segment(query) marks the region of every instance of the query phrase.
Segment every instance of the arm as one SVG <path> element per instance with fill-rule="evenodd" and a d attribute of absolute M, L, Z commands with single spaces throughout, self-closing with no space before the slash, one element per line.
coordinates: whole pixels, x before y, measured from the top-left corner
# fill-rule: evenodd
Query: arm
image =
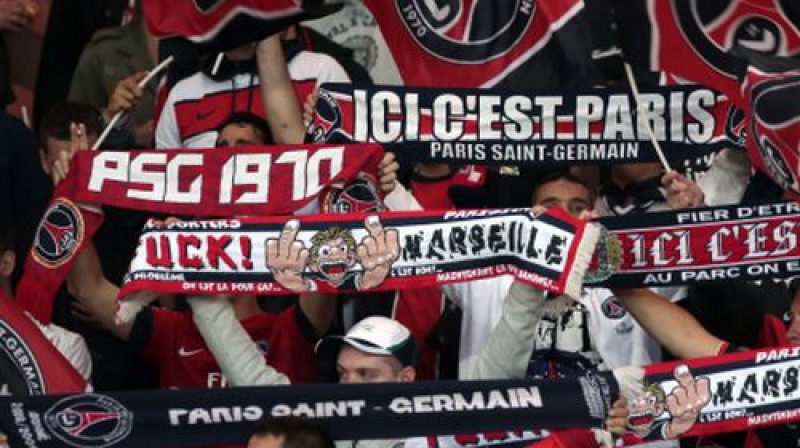
<path fill-rule="evenodd" d="M 231 385 L 237 386 L 289 384 L 289 379 L 266 363 L 264 356 L 236 318 L 232 305 L 227 298 L 220 296 L 196 296 L 188 298 L 188 302 L 192 309 L 195 324 L 218 363 L 222 372 L 228 379 Z"/>
<path fill-rule="evenodd" d="M 276 144 L 287 144 L 303 142 L 305 135 L 301 111 L 287 68 L 287 64 L 283 53 L 279 33 L 262 40 L 257 47 L 257 59 L 262 98 L 267 115 L 269 126 Z"/>
<path fill-rule="evenodd" d="M 643 328 L 655 337 L 666 349 L 679 358 L 691 358 L 713 356 L 718 354 L 721 348 L 725 345 L 724 341 L 714 336 L 701 326 L 694 317 L 682 308 L 672 303 L 665 298 L 645 288 L 635 289 L 615 289 L 614 293 L 624 304 Z"/>
<path fill-rule="evenodd" d="M 474 365 L 463 379 L 502 379 L 523 378 L 526 372 L 530 356 L 533 349 L 536 328 L 544 312 L 546 303 L 545 292 L 523 282 L 515 281 L 512 285 L 505 300 L 503 311 L 500 321 L 492 333 Z"/>
<path fill-rule="evenodd" d="M 325 335 L 329 330 L 336 313 L 337 301 L 337 294 L 302 293 L 299 297 L 299 307 L 313 327 L 318 336 Z"/>
<path fill-rule="evenodd" d="M 77 257 L 75 264 L 67 279 L 67 289 L 90 315 L 106 329 L 119 338 L 126 341 L 129 339 L 133 323 L 133 319 L 126 322 L 117 322 L 115 318 L 117 307 L 116 298 L 120 289 L 104 277 L 94 244 L 90 241 Z"/>

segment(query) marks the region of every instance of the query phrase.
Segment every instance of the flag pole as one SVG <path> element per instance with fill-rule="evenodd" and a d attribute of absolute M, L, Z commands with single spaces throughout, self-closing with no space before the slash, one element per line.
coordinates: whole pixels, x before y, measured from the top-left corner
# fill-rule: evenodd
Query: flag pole
<path fill-rule="evenodd" d="M 633 93 L 637 109 L 637 122 L 642 111 L 639 90 L 631 67 L 628 62 L 624 61 L 624 66 L 628 83 Z M 669 173 L 673 171 L 668 162 L 658 141 L 655 137 L 655 135 L 650 123 L 648 120 L 643 120 L 645 124 L 651 142 L 659 158 L 662 165 L 667 173 Z"/>

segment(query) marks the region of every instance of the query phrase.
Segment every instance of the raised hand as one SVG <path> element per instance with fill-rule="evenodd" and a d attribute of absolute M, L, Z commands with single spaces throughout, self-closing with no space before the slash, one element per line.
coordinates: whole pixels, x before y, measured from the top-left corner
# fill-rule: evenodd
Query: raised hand
<path fill-rule="evenodd" d="M 697 419 L 703 407 L 707 405 L 711 399 L 710 380 L 704 377 L 695 378 L 686 365 L 678 365 L 674 371 L 674 375 L 679 384 L 666 398 L 667 409 L 672 418 L 667 426 L 665 435 L 669 438 L 675 438 L 689 430 Z"/>
<path fill-rule="evenodd" d="M 393 152 L 387 152 L 378 166 L 378 177 L 381 191 L 385 194 L 389 194 L 395 189 L 397 182 L 397 172 L 399 169 L 399 164 L 396 160 Z"/>
<path fill-rule="evenodd" d="M 285 288 L 295 292 L 306 292 L 311 290 L 310 283 L 302 277 L 309 260 L 309 250 L 305 248 L 304 244 L 296 239 L 300 226 L 298 219 L 293 219 L 286 222 L 278 239 L 270 239 L 266 240 L 267 267 L 272 271 L 275 281 Z"/>
<path fill-rule="evenodd" d="M 357 286 L 361 290 L 373 288 L 383 283 L 389 272 L 392 265 L 399 257 L 399 235 L 397 230 L 391 229 L 385 230 L 377 215 L 368 215 L 365 220 L 365 227 L 368 233 L 357 247 L 358 260 L 364 269 Z"/>
<path fill-rule="evenodd" d="M 138 84 L 147 76 L 147 72 L 139 72 L 119 81 L 110 98 L 106 110 L 108 120 L 119 112 L 127 113 L 136 107 L 144 94 L 143 90 Z"/>
<path fill-rule="evenodd" d="M 672 171 L 664 175 L 662 179 L 662 183 L 666 190 L 666 198 L 668 206 L 673 210 L 698 207 L 704 205 L 704 195 L 701 189 L 695 182 L 676 172 Z"/>

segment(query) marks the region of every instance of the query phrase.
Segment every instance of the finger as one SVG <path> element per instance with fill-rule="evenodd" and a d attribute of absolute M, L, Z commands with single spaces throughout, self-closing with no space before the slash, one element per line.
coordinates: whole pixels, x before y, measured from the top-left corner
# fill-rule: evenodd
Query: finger
<path fill-rule="evenodd" d="M 304 248 L 299 252 L 297 260 L 299 266 L 304 267 L 308 264 L 309 256 L 310 258 L 310 253 L 308 249 Z"/>
<path fill-rule="evenodd" d="M 289 260 L 295 262 L 299 260 L 299 253 L 303 250 L 304 246 L 301 241 L 295 241 L 291 245 L 289 249 Z"/>
<path fill-rule="evenodd" d="M 672 413 L 676 413 L 679 408 L 679 403 L 677 399 L 674 395 L 668 395 L 666 398 L 666 402 L 667 408 L 671 414 L 673 414 L 673 417 L 677 417 Z"/>
<path fill-rule="evenodd" d="M 134 84 L 138 85 L 144 78 L 146 78 L 149 72 L 147 71 L 142 71 L 136 73 L 129 78 L 133 80 Z"/>
<path fill-rule="evenodd" d="M 357 246 L 356 252 L 358 257 L 358 259 L 362 266 L 363 270 L 369 270 L 373 269 L 375 265 L 372 260 L 365 245 L 362 244 Z"/>
<path fill-rule="evenodd" d="M 674 376 L 680 385 L 686 388 L 692 387 L 695 380 L 689 369 L 687 365 L 683 364 L 676 366 L 673 372 Z"/>
<path fill-rule="evenodd" d="M 295 241 L 297 233 L 299 232 L 299 220 L 295 219 L 292 219 L 286 222 L 281 232 L 278 247 L 280 257 L 289 257 L 289 251 L 293 242 Z"/>
<path fill-rule="evenodd" d="M 707 377 L 703 377 L 696 379 L 695 384 L 697 394 L 698 404 L 703 405 L 707 404 L 711 398 L 711 390 L 710 381 Z"/>
<path fill-rule="evenodd" d="M 77 141 L 78 145 L 77 146 L 76 151 L 85 150 L 89 148 L 88 137 L 86 127 L 84 123 L 79 123 L 78 126 L 77 137 Z M 74 151 L 73 154 L 74 156 Z"/>
<path fill-rule="evenodd" d="M 399 232 L 394 229 L 390 229 L 385 231 L 386 239 L 386 246 L 387 254 L 392 262 L 399 256 L 399 250 L 400 246 L 399 241 Z"/>
<path fill-rule="evenodd" d="M 380 220 L 379 216 L 375 215 L 370 215 L 365 218 L 365 227 L 369 235 L 376 239 L 381 238 L 384 230 Z"/>
<path fill-rule="evenodd" d="M 371 259 L 371 261 L 375 261 L 374 259 L 380 254 L 378 251 L 378 244 L 375 237 L 365 237 L 362 241 L 362 245 L 367 252 L 367 257 Z"/>
<path fill-rule="evenodd" d="M 267 260 L 277 260 L 279 252 L 278 249 L 278 240 L 272 239 L 266 240 L 266 246 Z"/>
<path fill-rule="evenodd" d="M 684 176 L 681 175 L 681 174 L 675 171 L 671 171 L 667 173 L 662 177 L 662 183 L 665 187 L 669 187 L 674 181 Z"/>

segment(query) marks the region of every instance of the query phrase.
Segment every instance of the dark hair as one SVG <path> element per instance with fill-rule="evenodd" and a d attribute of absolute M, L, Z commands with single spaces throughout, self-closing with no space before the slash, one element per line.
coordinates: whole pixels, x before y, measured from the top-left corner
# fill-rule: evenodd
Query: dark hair
<path fill-rule="evenodd" d="M 587 189 L 590 195 L 590 200 L 594 200 L 595 195 L 593 190 L 585 181 L 568 170 L 564 169 L 565 170 L 560 170 L 542 173 L 540 177 L 535 180 L 530 191 L 531 196 L 533 197 L 539 188 L 546 184 L 557 181 L 562 180 L 580 185 Z"/>
<path fill-rule="evenodd" d="M 233 124 L 248 124 L 252 126 L 261 133 L 261 138 L 264 144 L 273 144 L 274 142 L 269 126 L 265 119 L 257 115 L 250 112 L 242 111 L 244 112 L 235 112 L 230 115 L 217 126 L 217 132 L 221 132 L 226 126 Z"/>
<path fill-rule="evenodd" d="M 71 136 L 70 133 L 70 123 L 80 123 L 84 124 L 89 135 L 98 135 L 102 132 L 103 126 L 103 121 L 101 115 L 93 106 L 83 103 L 69 101 L 65 101 L 53 105 L 43 116 L 39 131 L 40 144 L 45 145 L 48 138 L 54 138 L 60 140 L 69 140 Z"/>
<path fill-rule="evenodd" d="M 277 417 L 260 424 L 252 434 L 251 437 L 261 437 L 269 435 L 283 437 L 283 448 L 335 448 L 334 441 L 327 431 L 317 424 L 307 419 L 298 417 Z"/>

